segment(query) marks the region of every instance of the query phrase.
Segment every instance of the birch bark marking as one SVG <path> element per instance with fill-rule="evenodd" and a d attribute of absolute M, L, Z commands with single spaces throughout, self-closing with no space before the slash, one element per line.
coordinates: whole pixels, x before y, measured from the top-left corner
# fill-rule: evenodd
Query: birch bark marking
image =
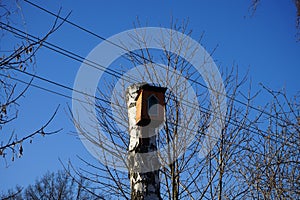
<path fill-rule="evenodd" d="M 155 166 L 159 165 L 158 155 L 149 157 L 144 153 L 153 152 L 157 150 L 156 141 L 156 135 L 152 133 L 155 127 L 151 127 L 147 126 L 144 127 L 136 125 L 136 100 L 138 93 L 140 89 L 146 83 L 139 83 L 131 85 L 127 88 L 126 95 L 126 99 L 128 111 L 129 125 L 129 129 L 130 139 L 128 151 L 128 159 L 129 175 L 131 190 L 131 200 L 161 200 L 160 193 L 159 170 L 155 170 Z"/>

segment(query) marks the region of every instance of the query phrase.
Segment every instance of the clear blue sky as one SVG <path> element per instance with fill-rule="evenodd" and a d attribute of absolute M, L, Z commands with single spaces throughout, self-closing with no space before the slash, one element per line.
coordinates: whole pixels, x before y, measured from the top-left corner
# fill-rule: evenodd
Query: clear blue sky
<path fill-rule="evenodd" d="M 253 83 L 254 90 L 259 88 L 258 84 L 262 83 L 274 89 L 285 87 L 290 96 L 299 91 L 300 57 L 300 43 L 296 41 L 295 15 L 296 11 L 292 0 L 261 0 L 256 12 L 252 18 L 249 11 L 250 1 L 230 0 L 218 1 L 214 0 L 184 1 L 120 1 L 83 1 L 63 0 L 43 1 L 33 0 L 31 1 L 56 13 L 62 7 L 61 15 L 64 16 L 72 10 L 69 20 L 90 30 L 106 38 L 123 31 L 132 28 L 137 16 L 143 25 L 169 27 L 171 17 L 180 21 L 189 19 L 189 28 L 193 30 L 192 37 L 197 40 L 203 32 L 205 32 L 202 43 L 209 53 L 218 45 L 219 46 L 212 57 L 220 68 L 231 67 L 234 63 L 239 66 L 241 75 L 248 71 Z M 18 184 L 24 186 L 33 183 L 35 179 L 48 171 L 55 171 L 62 168 L 59 158 L 65 163 L 70 159 L 77 168 L 81 165 L 75 155 L 89 159 L 93 159 L 78 139 L 74 136 L 75 130 L 68 115 L 67 105 L 71 105 L 71 100 L 34 88 L 30 88 L 25 97 L 20 102 L 20 111 L 18 119 L 8 128 L 14 128 L 19 135 L 32 131 L 44 124 L 54 111 L 58 104 L 61 104 L 60 110 L 52 124 L 49 126 L 49 130 L 64 128 L 59 134 L 47 137 L 35 137 L 32 144 L 24 143 L 24 156 L 5 167 L 4 161 L 0 161 L 0 190 L 5 190 Z M 70 59 L 42 47 L 37 56 L 37 66 L 36 71 L 38 75 L 72 87 L 78 69 L 81 63 Z M 101 40 L 65 23 L 61 28 L 50 37 L 48 41 L 85 57 Z M 27 31 L 32 34 L 41 37 L 47 32 L 54 22 L 54 18 L 24 2 L 20 1 L 26 23 Z M 35 80 L 34 83 L 63 93 L 71 96 L 72 92 Z M 258 104 L 264 104 L 268 99 L 263 96 Z M 1 45 L 6 45 L 7 41 L 1 41 Z"/>

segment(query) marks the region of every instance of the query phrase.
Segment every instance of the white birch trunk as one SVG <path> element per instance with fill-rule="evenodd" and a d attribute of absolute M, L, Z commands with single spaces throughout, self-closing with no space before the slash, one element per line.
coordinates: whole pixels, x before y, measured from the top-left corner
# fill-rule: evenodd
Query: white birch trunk
<path fill-rule="evenodd" d="M 139 88 L 145 84 L 141 83 L 142 84 L 135 84 L 128 87 L 126 94 L 126 99 L 128 111 L 129 123 L 129 128 L 130 140 L 128 154 L 128 160 L 129 174 L 131 189 L 131 200 L 161 200 L 160 191 L 159 172 L 156 167 L 159 163 L 157 153 L 155 157 L 147 158 L 144 153 L 157 151 L 156 140 L 156 135 L 149 131 L 154 131 L 155 126 L 152 128 L 148 126 L 144 127 L 138 126 L 136 124 L 136 98 L 138 94 Z M 141 172 L 148 168 L 147 172 Z"/>

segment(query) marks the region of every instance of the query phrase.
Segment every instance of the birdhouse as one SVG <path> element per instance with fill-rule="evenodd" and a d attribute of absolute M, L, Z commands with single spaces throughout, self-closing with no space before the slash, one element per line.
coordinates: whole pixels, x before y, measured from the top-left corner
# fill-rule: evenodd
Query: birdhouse
<path fill-rule="evenodd" d="M 139 89 L 138 94 L 136 98 L 136 124 L 139 126 L 147 126 L 151 121 L 153 125 L 157 125 L 163 122 L 164 121 L 165 111 L 165 100 L 164 102 L 166 89 L 168 88 L 152 86 L 148 84 L 145 84 Z"/>

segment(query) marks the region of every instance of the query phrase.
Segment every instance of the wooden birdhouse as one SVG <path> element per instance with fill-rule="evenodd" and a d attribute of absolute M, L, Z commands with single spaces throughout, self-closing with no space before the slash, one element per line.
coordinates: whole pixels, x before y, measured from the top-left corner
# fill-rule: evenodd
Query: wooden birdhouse
<path fill-rule="evenodd" d="M 151 124 L 156 125 L 158 125 L 164 121 L 165 111 L 165 93 L 167 89 L 168 88 L 152 86 L 148 84 L 144 84 L 146 85 L 141 86 L 136 99 L 136 124 L 139 126 L 145 126 L 152 122 Z"/>

